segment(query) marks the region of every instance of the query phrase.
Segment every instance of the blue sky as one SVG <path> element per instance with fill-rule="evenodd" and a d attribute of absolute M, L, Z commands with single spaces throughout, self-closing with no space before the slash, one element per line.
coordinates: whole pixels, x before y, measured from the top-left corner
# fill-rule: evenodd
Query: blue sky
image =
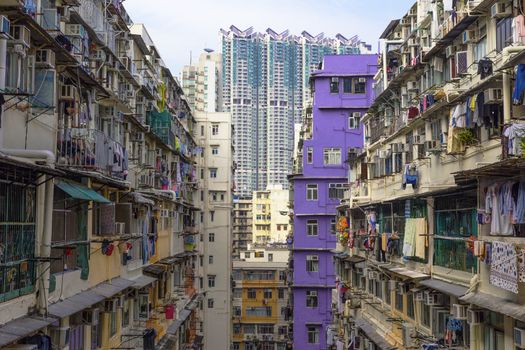
<path fill-rule="evenodd" d="M 259 31 L 263 31 L 270 27 L 278 32 L 288 29 L 296 35 L 305 30 L 315 35 L 323 31 L 328 37 L 340 33 L 347 37 L 358 35 L 377 49 L 377 39 L 392 18 L 400 18 L 416 0 L 247 0 L 126 0 L 124 4 L 134 23 L 144 23 L 162 56 L 174 75 L 178 75 L 183 65 L 188 64 L 191 50 L 194 61 L 205 47 L 219 50 L 219 38 L 218 33 L 220 28 L 228 28 L 233 24 L 242 29 L 252 26 Z"/>

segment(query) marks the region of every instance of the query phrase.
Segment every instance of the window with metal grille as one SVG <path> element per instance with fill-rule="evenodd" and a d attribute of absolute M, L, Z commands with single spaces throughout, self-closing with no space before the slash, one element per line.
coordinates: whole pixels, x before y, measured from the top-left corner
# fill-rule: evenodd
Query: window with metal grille
<path fill-rule="evenodd" d="M 318 265 L 319 263 L 319 259 L 318 255 L 307 255 L 306 260 L 306 271 L 309 272 L 318 272 L 319 267 Z"/>
<path fill-rule="evenodd" d="M 337 77 L 332 77 L 330 81 L 330 93 L 339 93 L 339 78 Z"/>

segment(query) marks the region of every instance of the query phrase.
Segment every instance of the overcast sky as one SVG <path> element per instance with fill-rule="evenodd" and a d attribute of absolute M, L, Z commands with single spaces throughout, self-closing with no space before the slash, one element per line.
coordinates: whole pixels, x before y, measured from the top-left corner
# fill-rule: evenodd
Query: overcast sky
<path fill-rule="evenodd" d="M 178 76 L 182 66 L 189 63 L 191 50 L 194 61 L 205 47 L 219 50 L 219 30 L 229 28 L 232 24 L 243 30 L 251 26 L 258 31 L 264 31 L 269 27 L 280 33 L 289 28 L 292 34 L 300 34 L 304 29 L 313 35 L 324 32 L 328 37 L 340 33 L 348 38 L 356 34 L 365 41 L 371 44 L 376 51 L 378 38 L 390 21 L 403 15 L 416 0 L 206 0 L 125 0 L 124 4 L 134 23 L 144 23 L 163 59 L 172 71 L 173 74 Z"/>

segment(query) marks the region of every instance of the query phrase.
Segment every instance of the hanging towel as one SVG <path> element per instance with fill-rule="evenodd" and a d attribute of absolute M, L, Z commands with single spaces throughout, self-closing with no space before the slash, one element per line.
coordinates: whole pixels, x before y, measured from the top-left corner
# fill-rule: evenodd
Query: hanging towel
<path fill-rule="evenodd" d="M 388 235 L 387 233 L 383 233 L 381 239 L 381 250 L 384 252 L 388 251 L 387 250 Z"/>
<path fill-rule="evenodd" d="M 414 219 L 408 218 L 405 222 L 405 228 L 403 244 L 403 256 L 407 257 L 411 257 L 415 256 L 416 244 L 416 223 Z"/>
<path fill-rule="evenodd" d="M 426 219 L 422 218 L 416 218 L 418 219 L 413 219 L 415 227 L 415 236 L 416 234 L 415 240 L 416 244 L 415 249 L 415 256 L 421 259 L 426 259 L 427 235 L 427 224 Z"/>
<path fill-rule="evenodd" d="M 518 279 L 517 258 L 516 249 L 512 243 L 500 242 L 493 242 L 492 251 L 492 261 L 489 282 L 493 285 L 503 289 L 518 294 Z"/>

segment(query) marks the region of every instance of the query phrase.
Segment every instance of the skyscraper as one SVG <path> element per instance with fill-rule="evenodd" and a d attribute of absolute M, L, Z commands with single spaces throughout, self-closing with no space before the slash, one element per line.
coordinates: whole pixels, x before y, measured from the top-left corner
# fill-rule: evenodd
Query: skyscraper
<path fill-rule="evenodd" d="M 294 124 L 300 122 L 304 104 L 308 101 L 310 72 L 316 68 L 325 54 L 356 54 L 370 51 L 371 47 L 361 42 L 356 36 L 348 39 L 338 33 L 335 39 L 325 38 L 322 33 L 315 37 L 304 31 L 300 36 L 291 35 L 287 30 L 279 34 L 270 28 L 264 33 L 254 32 L 253 27 L 242 31 L 232 25 L 229 30 L 221 30 L 223 110 L 232 113 L 232 119 L 235 130 L 235 159 L 237 166 L 235 177 L 236 187 L 236 194 L 242 197 L 251 197 L 254 190 L 265 190 L 268 185 L 282 185 L 284 189 L 288 188 L 287 175 L 291 172 L 294 141 Z"/>
<path fill-rule="evenodd" d="M 222 62 L 220 53 L 214 52 L 210 49 L 206 49 L 199 57 L 197 64 L 184 66 L 181 75 L 183 89 L 188 98 L 188 101 L 194 110 L 198 112 L 219 112 L 222 110 L 221 79 L 221 64 Z"/>

